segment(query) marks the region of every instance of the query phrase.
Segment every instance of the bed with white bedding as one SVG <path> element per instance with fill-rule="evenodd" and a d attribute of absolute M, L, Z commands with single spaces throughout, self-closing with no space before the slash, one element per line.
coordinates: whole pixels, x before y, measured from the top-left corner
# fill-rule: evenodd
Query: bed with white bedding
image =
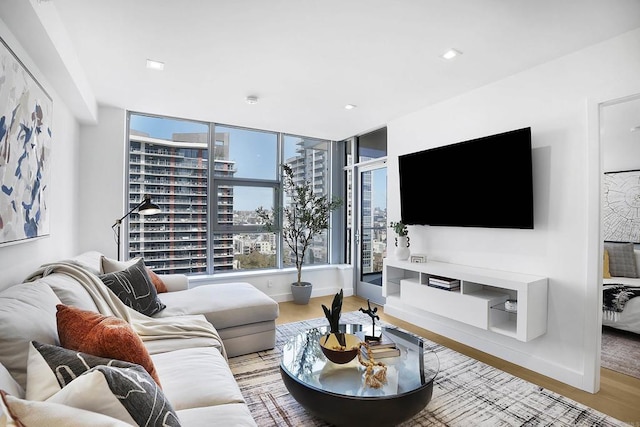
<path fill-rule="evenodd" d="M 604 264 L 605 278 L 603 278 L 603 316 L 602 325 L 640 334 L 640 277 L 624 277 L 633 275 L 633 266 L 636 270 L 635 276 L 639 276 L 640 268 L 640 250 L 635 250 L 633 244 L 611 243 L 604 243 L 609 259 L 605 256 Z M 626 257 L 626 266 L 621 267 L 620 263 L 625 261 L 617 258 Z M 633 258 L 629 258 L 629 247 L 631 247 Z M 606 277 L 607 267 L 609 267 L 610 277 Z M 614 296 L 614 302 L 611 301 L 611 296 Z M 620 274 L 619 277 L 613 274 Z"/>

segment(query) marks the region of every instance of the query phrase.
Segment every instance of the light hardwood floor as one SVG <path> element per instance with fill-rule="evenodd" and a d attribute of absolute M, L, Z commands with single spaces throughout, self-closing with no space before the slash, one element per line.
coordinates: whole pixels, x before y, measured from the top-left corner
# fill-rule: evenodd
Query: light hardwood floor
<path fill-rule="evenodd" d="M 606 369 L 601 370 L 601 387 L 599 392 L 595 394 L 588 393 L 490 355 L 431 332 L 391 316 L 384 314 L 384 307 L 378 307 L 378 313 L 384 321 L 407 330 L 478 360 L 545 388 L 556 392 L 611 416 L 636 426 L 640 426 L 640 379 L 625 375 Z M 331 306 L 333 295 L 311 299 L 308 305 L 298 305 L 291 302 L 279 303 L 280 313 L 276 324 L 281 324 L 320 317 L 325 317 L 321 305 Z M 342 312 L 348 312 L 367 307 L 367 301 L 354 296 L 344 298 Z"/>

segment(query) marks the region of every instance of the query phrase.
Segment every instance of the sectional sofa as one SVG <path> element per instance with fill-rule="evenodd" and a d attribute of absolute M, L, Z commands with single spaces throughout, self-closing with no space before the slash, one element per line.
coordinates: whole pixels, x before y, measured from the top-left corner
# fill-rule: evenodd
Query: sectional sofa
<path fill-rule="evenodd" d="M 255 426 L 254 421 L 227 363 L 228 357 L 274 348 L 275 343 L 275 322 L 279 308 L 275 301 L 248 283 L 232 283 L 189 288 L 186 275 L 155 275 L 139 260 L 123 263 L 108 259 L 98 252 L 87 252 L 73 258 L 41 266 L 22 283 L 0 291 L 0 425 L 93 425 L 171 425 L 194 426 L 204 425 Z M 147 294 L 137 288 L 140 276 L 149 285 Z"/>

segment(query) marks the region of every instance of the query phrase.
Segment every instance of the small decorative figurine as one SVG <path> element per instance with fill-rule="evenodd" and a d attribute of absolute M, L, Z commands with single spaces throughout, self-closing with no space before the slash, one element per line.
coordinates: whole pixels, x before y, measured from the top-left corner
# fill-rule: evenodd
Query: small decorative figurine
<path fill-rule="evenodd" d="M 359 312 L 360 311 L 367 314 L 371 317 L 372 321 L 372 336 L 366 335 L 365 337 L 365 341 L 380 341 L 381 337 L 376 337 L 375 334 L 375 319 L 380 320 L 379 316 L 376 314 L 378 308 L 376 307 L 372 309 L 370 303 L 369 298 L 367 301 L 368 309 L 366 310 L 362 308 L 359 308 Z"/>

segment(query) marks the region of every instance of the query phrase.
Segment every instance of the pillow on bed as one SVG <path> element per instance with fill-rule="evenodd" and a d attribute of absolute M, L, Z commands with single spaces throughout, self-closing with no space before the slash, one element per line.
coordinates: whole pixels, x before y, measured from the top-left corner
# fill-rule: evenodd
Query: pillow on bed
<path fill-rule="evenodd" d="M 614 277 L 619 277 L 638 278 L 636 262 L 633 243 L 620 243 L 604 242 L 604 249 L 608 252 L 609 260 L 609 267 L 610 275 Z"/>
<path fill-rule="evenodd" d="M 603 271 L 603 278 L 610 278 L 612 277 L 610 273 L 610 265 L 609 254 L 607 250 L 604 250 Z"/>

